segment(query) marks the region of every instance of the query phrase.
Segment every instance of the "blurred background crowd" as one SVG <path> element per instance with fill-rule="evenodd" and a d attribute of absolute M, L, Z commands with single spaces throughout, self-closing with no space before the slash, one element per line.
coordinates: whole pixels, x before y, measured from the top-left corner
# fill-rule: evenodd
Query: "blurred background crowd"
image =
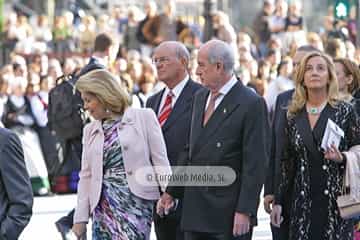
<path fill-rule="evenodd" d="M 48 129 L 47 110 L 50 90 L 63 80 L 62 76 L 68 76 L 78 72 L 89 60 L 92 54 L 94 41 L 98 34 L 105 33 L 111 37 L 113 43 L 106 64 L 110 71 L 119 77 L 128 90 L 132 94 L 133 106 L 144 107 L 148 97 L 163 88 L 163 83 L 158 81 L 155 68 L 151 58 L 152 50 L 161 42 L 171 40 L 182 42 L 191 53 L 191 60 L 188 67 L 190 76 L 194 81 L 198 80 L 196 74 L 198 46 L 210 39 L 220 39 L 230 44 L 236 56 L 235 71 L 240 80 L 265 98 L 270 114 L 273 110 L 278 93 L 294 88 L 294 83 L 292 79 L 295 52 L 300 46 L 309 45 L 327 53 L 334 59 L 347 59 L 357 66 L 360 64 L 360 52 L 357 33 L 359 14 L 358 1 L 330 0 L 315 1 L 287 0 L 229 1 L 213 0 L 175 1 L 46 1 L 46 11 L 37 11 L 35 5 L 43 1 L 8 1 L 0 0 L 0 124 L 16 131 L 21 138 L 31 176 L 34 193 L 38 195 L 45 195 L 51 192 L 59 193 L 76 192 L 80 162 L 71 160 L 71 154 L 63 154 L 70 148 Z M 341 65 L 345 75 L 352 74 L 355 78 L 360 78 L 360 73 L 346 72 L 346 63 L 338 60 L 341 75 Z M 350 91 L 359 91 L 358 86 Z"/>

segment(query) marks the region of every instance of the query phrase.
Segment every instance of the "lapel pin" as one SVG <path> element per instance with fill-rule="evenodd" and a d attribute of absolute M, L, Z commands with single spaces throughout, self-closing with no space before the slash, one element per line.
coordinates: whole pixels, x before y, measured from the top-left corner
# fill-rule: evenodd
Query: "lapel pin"
<path fill-rule="evenodd" d="M 224 115 L 225 114 L 227 113 L 227 109 L 225 107 L 223 110 Z"/>

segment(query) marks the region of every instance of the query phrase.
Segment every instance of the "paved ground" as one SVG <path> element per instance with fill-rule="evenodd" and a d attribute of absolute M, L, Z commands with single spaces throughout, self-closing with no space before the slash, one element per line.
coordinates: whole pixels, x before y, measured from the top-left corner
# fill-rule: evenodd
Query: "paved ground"
<path fill-rule="evenodd" d="M 75 206 L 76 200 L 76 195 L 59 195 L 61 196 L 39 197 L 35 197 L 34 208 L 34 214 L 29 224 L 21 236 L 19 240 L 50 240 L 61 240 L 60 236 L 56 230 L 54 223 L 57 219 L 64 215 L 68 212 Z M 259 226 L 255 228 L 253 240 L 271 240 L 271 237 L 269 225 L 269 219 L 268 215 L 264 212 L 261 204 L 261 208 L 259 210 Z M 153 233 L 150 240 L 156 240 L 156 239 Z M 87 239 L 91 239 L 89 234 Z"/>

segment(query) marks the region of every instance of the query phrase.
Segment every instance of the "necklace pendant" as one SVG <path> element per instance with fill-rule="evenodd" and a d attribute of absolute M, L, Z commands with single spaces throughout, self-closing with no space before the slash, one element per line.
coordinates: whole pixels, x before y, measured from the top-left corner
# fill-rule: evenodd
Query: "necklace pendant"
<path fill-rule="evenodd" d="M 317 114 L 318 114 L 318 109 L 314 107 L 312 107 L 309 109 L 309 113 L 314 115 Z"/>

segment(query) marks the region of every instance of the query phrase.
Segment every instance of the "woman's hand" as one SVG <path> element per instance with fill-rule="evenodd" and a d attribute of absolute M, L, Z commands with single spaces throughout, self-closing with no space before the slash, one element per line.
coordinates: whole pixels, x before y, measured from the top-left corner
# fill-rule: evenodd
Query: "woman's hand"
<path fill-rule="evenodd" d="M 326 159 L 331 160 L 335 162 L 340 163 L 343 161 L 343 157 L 342 154 L 335 145 L 332 144 L 329 148 L 325 151 L 324 156 Z"/>
<path fill-rule="evenodd" d="M 78 240 L 79 239 L 85 234 L 86 234 L 86 223 L 75 223 L 72 228 L 72 230 L 76 236 Z"/>
<path fill-rule="evenodd" d="M 274 195 L 270 194 L 269 194 L 265 196 L 264 199 L 264 207 L 265 211 L 269 214 L 271 214 L 272 208 L 272 206 L 274 202 Z"/>
<path fill-rule="evenodd" d="M 270 216 L 272 225 L 279 228 L 281 223 L 282 223 L 283 219 L 282 215 L 281 217 L 282 211 L 282 206 L 280 205 L 273 205 L 273 206 Z"/>

